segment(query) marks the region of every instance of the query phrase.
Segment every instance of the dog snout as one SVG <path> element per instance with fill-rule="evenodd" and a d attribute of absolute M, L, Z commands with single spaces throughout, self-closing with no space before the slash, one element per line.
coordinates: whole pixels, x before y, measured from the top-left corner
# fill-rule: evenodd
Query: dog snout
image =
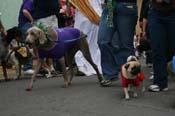
<path fill-rule="evenodd" d="M 32 44 L 33 42 L 29 34 L 28 34 L 25 41 L 27 44 Z"/>
<path fill-rule="evenodd" d="M 132 75 L 136 75 L 141 71 L 141 67 L 139 66 L 135 66 L 131 68 L 131 73 Z"/>

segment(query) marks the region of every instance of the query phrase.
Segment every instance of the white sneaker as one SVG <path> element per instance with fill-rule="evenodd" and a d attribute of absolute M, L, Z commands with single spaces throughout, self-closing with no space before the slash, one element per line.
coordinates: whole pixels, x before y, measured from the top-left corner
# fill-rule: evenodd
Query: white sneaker
<path fill-rule="evenodd" d="M 35 72 L 31 69 L 25 71 L 22 73 L 27 74 L 33 74 Z"/>
<path fill-rule="evenodd" d="M 148 89 L 149 89 L 149 91 L 155 92 L 164 91 L 168 91 L 168 87 L 166 87 L 162 89 L 159 89 L 161 88 L 157 85 L 150 85 Z"/>
<path fill-rule="evenodd" d="M 151 80 L 155 79 L 154 78 L 154 75 L 152 75 L 148 78 Z"/>

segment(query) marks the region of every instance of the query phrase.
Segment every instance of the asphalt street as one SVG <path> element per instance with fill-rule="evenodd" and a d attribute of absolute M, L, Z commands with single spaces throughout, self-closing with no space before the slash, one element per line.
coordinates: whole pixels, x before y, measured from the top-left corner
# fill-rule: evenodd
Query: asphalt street
<path fill-rule="evenodd" d="M 49 78 L 49 79 L 42 77 L 37 80 L 34 86 L 33 91 L 30 92 L 26 92 L 25 89 L 30 81 L 29 78 L 18 80 L 6 82 L 0 82 L 0 116 L 175 116 L 175 81 L 169 80 L 169 90 L 166 92 L 162 92 L 154 93 L 147 90 L 143 93 L 140 90 L 138 98 L 133 98 L 133 97 L 129 100 L 124 100 L 124 94 L 120 79 L 113 83 L 111 87 L 100 87 L 98 83 L 95 75 L 89 77 L 83 76 L 74 78 L 73 83 L 69 88 L 62 88 L 63 82 L 63 78 L 61 77 Z M 145 82 L 146 80 L 146 87 L 153 82 L 149 80 L 150 72 L 152 69 L 147 67 L 143 63 L 142 68 L 145 73 L 146 77 Z"/>

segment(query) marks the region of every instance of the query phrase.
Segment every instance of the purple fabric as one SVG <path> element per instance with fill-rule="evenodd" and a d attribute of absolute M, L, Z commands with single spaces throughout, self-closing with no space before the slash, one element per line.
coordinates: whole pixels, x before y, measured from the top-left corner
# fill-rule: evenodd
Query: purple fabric
<path fill-rule="evenodd" d="M 30 23 L 30 21 L 24 16 L 23 11 L 24 9 L 28 10 L 31 14 L 32 16 L 33 12 L 33 4 L 32 0 L 25 0 L 21 6 L 19 13 L 18 22 L 19 23 L 18 26 L 20 27 L 26 24 L 26 23 Z"/>
<path fill-rule="evenodd" d="M 58 35 L 58 41 L 57 45 L 53 48 L 47 51 L 42 49 L 38 49 L 39 54 L 39 58 L 41 59 L 46 58 L 60 58 L 65 55 L 66 52 L 72 48 L 73 48 L 73 47 L 80 38 L 80 31 L 77 29 L 69 27 L 65 27 L 67 28 L 55 28 L 56 31 Z"/>

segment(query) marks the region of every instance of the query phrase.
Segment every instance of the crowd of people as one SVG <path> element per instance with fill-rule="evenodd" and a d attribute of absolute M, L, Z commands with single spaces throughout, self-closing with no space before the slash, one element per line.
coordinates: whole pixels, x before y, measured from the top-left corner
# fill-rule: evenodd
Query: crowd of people
<path fill-rule="evenodd" d="M 79 3 L 75 0 L 45 0 L 44 2 L 41 0 L 24 0 L 21 6 L 19 13 L 18 27 L 22 30 L 22 37 L 24 41 L 26 36 L 26 32 L 36 21 L 42 22 L 46 26 L 58 27 L 62 28 L 66 26 L 72 26 L 79 29 L 88 35 L 87 39 L 90 49 L 91 55 L 93 60 L 97 65 L 100 71 L 104 75 L 104 80 L 101 82 L 103 87 L 109 87 L 113 81 L 118 80 L 122 65 L 126 62 L 127 58 L 131 55 L 135 55 L 134 36 L 136 29 L 137 20 L 139 19 L 140 26 L 142 35 L 142 39 L 149 39 L 151 54 L 150 58 L 153 65 L 153 74 L 154 72 L 153 84 L 149 86 L 149 90 L 155 92 L 164 91 L 168 90 L 168 78 L 167 63 L 172 60 L 172 59 L 175 54 L 175 35 L 174 31 L 175 23 L 175 0 L 142 0 L 141 12 L 138 19 L 138 13 L 137 0 L 85 0 Z M 89 64 L 83 57 L 82 52 L 77 52 L 75 59 L 79 72 L 80 71 L 86 75 L 91 75 L 96 73 Z M 23 71 L 28 71 L 29 73 L 33 73 L 32 66 L 32 61 L 29 61 L 24 67 Z M 0 21 L 0 30 L 2 37 L 6 36 L 7 34 L 4 27 Z M 54 61 L 53 64 L 59 65 L 58 61 Z"/>

